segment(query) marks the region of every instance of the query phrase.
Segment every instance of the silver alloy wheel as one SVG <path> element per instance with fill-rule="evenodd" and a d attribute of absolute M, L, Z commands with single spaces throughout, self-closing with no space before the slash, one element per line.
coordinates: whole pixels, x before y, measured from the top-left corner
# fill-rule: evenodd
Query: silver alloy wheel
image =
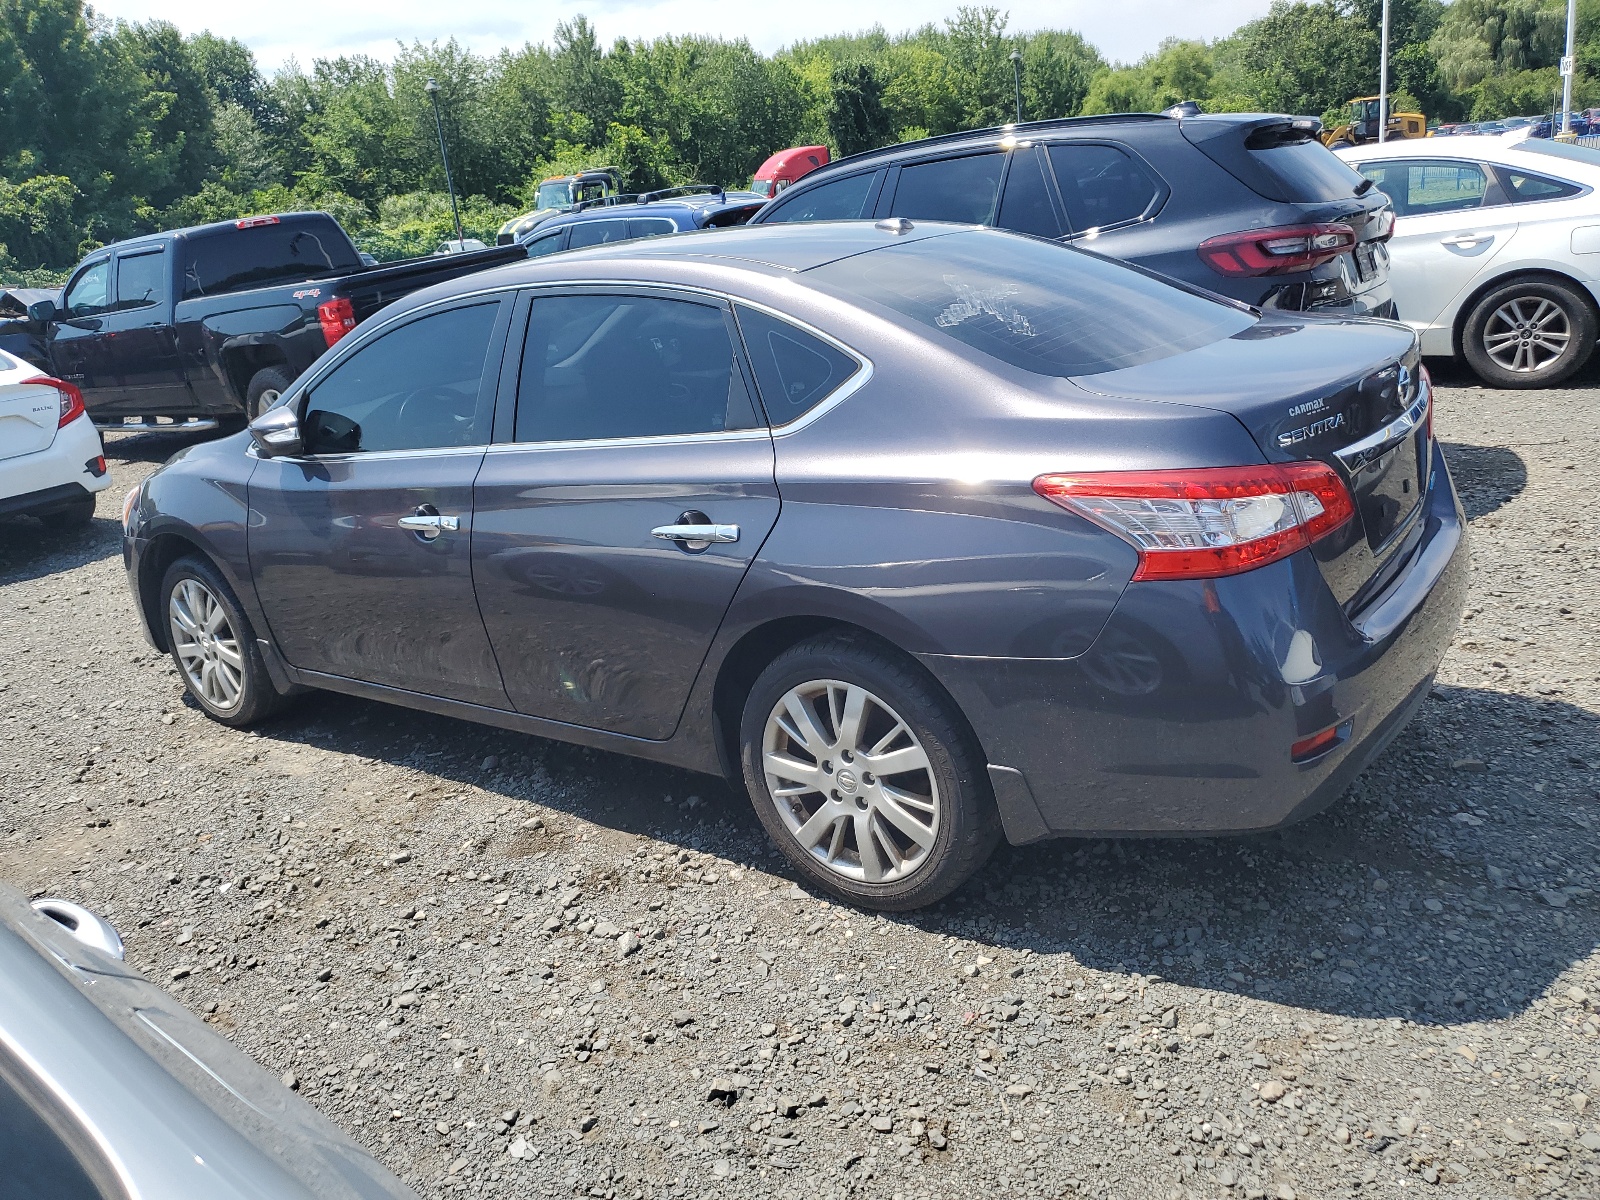
<path fill-rule="evenodd" d="M 905 721 L 884 702 L 859 685 L 833 680 L 813 680 L 791 689 L 778 701 L 765 724 L 763 766 L 767 788 L 782 820 L 804 850 L 829 871 L 852 881 L 879 884 L 906 878 L 924 865 L 940 831 L 942 801 L 927 752 Z"/>
<path fill-rule="evenodd" d="M 1482 339 L 1484 351 L 1500 367 L 1516 373 L 1529 373 L 1547 369 L 1566 352 L 1573 336 L 1570 318 L 1562 306 L 1543 296 L 1529 295 L 1514 298 L 1499 306 L 1484 324 Z"/>
<path fill-rule="evenodd" d="M 237 638 L 219 598 L 198 579 L 190 577 L 181 580 L 169 597 L 169 627 L 173 646 L 190 687 L 215 709 L 225 711 L 238 707 L 243 697 L 243 661 Z"/>

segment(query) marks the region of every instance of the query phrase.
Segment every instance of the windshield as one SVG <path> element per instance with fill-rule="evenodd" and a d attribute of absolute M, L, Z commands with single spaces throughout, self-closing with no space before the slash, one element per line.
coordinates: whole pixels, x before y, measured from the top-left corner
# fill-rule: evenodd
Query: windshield
<path fill-rule="evenodd" d="M 569 182 L 565 180 L 554 180 L 541 184 L 536 195 L 536 208 L 555 208 L 564 207 L 572 203 Z"/>
<path fill-rule="evenodd" d="M 1064 377 L 1098 374 L 1169 357 L 1237 334 L 1256 322 L 1248 310 L 1186 290 L 1126 265 L 1056 243 L 990 230 L 976 230 L 893 245 L 828 263 L 807 272 L 807 277 L 888 307 L 934 331 L 1009 364 L 1037 374 Z"/>
<path fill-rule="evenodd" d="M 766 197 L 772 194 L 773 180 L 758 180 L 752 182 L 750 186 L 750 190 L 761 196 Z"/>

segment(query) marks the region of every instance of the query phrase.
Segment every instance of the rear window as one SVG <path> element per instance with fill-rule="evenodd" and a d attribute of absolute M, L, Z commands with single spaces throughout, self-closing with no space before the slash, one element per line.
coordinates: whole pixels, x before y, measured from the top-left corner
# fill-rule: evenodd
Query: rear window
<path fill-rule="evenodd" d="M 358 270 L 362 265 L 358 252 L 345 234 L 331 218 L 313 221 L 296 220 L 239 229 L 229 228 L 183 239 L 183 290 L 185 298 L 219 294 L 251 287 L 330 276 Z"/>
<path fill-rule="evenodd" d="M 1355 171 L 1312 136 L 1283 126 L 1275 126 L 1255 131 L 1246 141 L 1246 152 L 1283 190 L 1285 200 L 1297 203 L 1318 202 L 1349 199 L 1363 181 Z"/>
<path fill-rule="evenodd" d="M 1255 318 L 1239 308 L 1184 290 L 1132 268 L 1076 249 L 992 231 L 972 231 L 895 245 L 825 264 L 806 273 L 816 280 L 890 308 L 941 334 L 1011 365 L 1041 375 L 1064 377 L 1096 374 L 1166 358 L 1236 334 L 1251 326 Z"/>

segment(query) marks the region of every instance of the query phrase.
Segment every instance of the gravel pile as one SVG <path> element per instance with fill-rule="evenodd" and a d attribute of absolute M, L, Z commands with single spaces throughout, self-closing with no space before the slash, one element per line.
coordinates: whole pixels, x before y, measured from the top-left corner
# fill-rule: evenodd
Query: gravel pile
<path fill-rule="evenodd" d="M 130 959 L 342 1125 L 426 1196 L 591 1197 L 1325 1197 L 1339 1194 L 1600 1197 L 1600 559 L 1595 380 L 1565 390 L 1516 394 L 1446 386 L 1438 418 L 1473 524 L 1476 565 L 1469 617 L 1418 720 L 1338 806 L 1284 833 L 1214 841 L 1062 842 L 1002 851 L 974 883 L 937 909 L 905 918 L 871 917 L 811 896 L 790 882 L 743 800 L 708 778 L 366 702 L 318 695 L 254 734 L 224 730 L 184 703 L 175 671 L 137 638 L 118 554 L 118 488 L 105 494 L 92 533 L 63 536 L 20 521 L 0 529 L 0 878 L 88 903 L 119 925 Z M 129 486 L 176 447 L 174 440 L 140 435 L 107 446 L 119 484 Z"/>

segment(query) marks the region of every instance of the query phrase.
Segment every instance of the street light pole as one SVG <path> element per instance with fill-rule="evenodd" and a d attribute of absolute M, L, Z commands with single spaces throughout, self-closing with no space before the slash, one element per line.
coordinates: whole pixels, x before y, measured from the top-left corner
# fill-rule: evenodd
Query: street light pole
<path fill-rule="evenodd" d="M 1019 124 L 1022 120 L 1022 98 L 1020 86 L 1022 55 L 1019 50 L 1013 49 L 1009 56 L 1014 72 L 1016 119 Z"/>
<path fill-rule="evenodd" d="M 1564 138 L 1571 135 L 1571 114 L 1573 81 L 1575 65 L 1575 15 L 1576 0 L 1568 0 L 1565 45 L 1565 53 L 1560 65 L 1562 81 L 1562 111 L 1561 133 Z"/>
<path fill-rule="evenodd" d="M 464 249 L 464 236 L 452 180 L 443 130 L 438 97 L 439 88 L 435 80 L 430 77 L 427 81 L 425 87 L 431 98 L 434 110 L 443 166 L 451 204 L 457 238 L 458 249 Z"/>
<path fill-rule="evenodd" d="M 1388 77 L 1389 55 L 1390 0 L 1383 0 L 1381 16 L 1380 65 L 1380 83 L 1378 125 L 1378 142 L 1385 142 L 1387 138 L 1388 110 Z"/>

